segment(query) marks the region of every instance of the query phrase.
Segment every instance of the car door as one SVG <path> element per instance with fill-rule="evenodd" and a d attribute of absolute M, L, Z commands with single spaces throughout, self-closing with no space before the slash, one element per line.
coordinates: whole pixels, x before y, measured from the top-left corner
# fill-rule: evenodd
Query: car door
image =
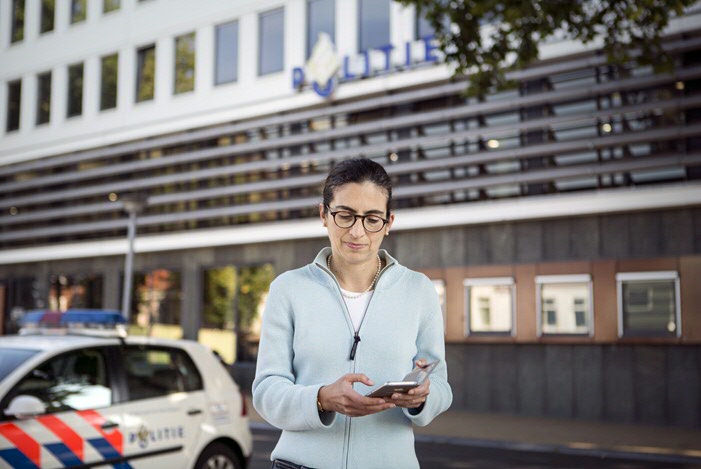
<path fill-rule="evenodd" d="M 60 467 L 78 465 L 87 465 L 107 461 L 119 464 L 122 460 L 123 440 L 121 425 L 121 414 L 111 406 L 114 400 L 113 377 L 108 367 L 104 348 L 87 348 L 60 354 L 49 359 L 31 371 L 16 384 L 0 402 L 0 466 L 5 462 L 11 467 Z M 33 399 L 41 402 L 43 409 L 35 414 L 18 417 L 5 415 L 8 408 L 17 397 L 21 399 Z"/>
<path fill-rule="evenodd" d="M 120 351 L 120 359 L 123 365 L 128 398 L 121 406 L 125 428 L 125 453 L 134 468 L 163 467 L 188 467 L 194 463 L 196 447 L 201 433 L 201 425 L 205 416 L 206 404 L 201 377 L 194 364 L 185 351 L 177 348 L 150 346 L 123 346 Z"/>

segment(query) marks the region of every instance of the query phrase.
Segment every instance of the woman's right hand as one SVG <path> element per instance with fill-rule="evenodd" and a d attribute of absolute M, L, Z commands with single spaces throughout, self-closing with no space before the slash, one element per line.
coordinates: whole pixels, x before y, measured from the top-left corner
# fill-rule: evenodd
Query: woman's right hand
<path fill-rule="evenodd" d="M 363 396 L 353 389 L 352 385 L 356 382 L 362 383 L 368 386 L 373 386 L 375 383 L 363 374 L 346 374 L 330 385 L 322 386 L 319 391 L 318 398 L 324 411 L 334 411 L 352 417 L 356 417 L 368 415 L 380 412 L 395 407 L 395 404 L 387 402 L 381 398 L 372 398 Z"/>

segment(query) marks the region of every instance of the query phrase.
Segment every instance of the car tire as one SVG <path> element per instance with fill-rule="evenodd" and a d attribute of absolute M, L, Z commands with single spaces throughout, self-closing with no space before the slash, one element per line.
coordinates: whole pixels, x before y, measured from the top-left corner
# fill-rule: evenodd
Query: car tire
<path fill-rule="evenodd" d="M 229 447 L 221 443 L 212 443 L 201 453 L 195 465 L 195 469 L 243 469 L 243 466 L 238 455 Z"/>

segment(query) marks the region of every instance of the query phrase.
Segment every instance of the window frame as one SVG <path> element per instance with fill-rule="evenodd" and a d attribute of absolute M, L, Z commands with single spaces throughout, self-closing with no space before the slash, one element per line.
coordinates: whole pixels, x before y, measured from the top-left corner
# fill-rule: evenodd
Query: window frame
<path fill-rule="evenodd" d="M 85 81 L 85 62 L 78 62 L 67 65 L 67 73 L 68 79 L 66 93 L 66 118 L 71 119 L 83 116 L 85 95 L 84 91 Z M 77 111 L 71 108 L 71 93 L 73 90 L 73 80 L 71 80 L 71 70 L 80 67 L 80 103 L 79 108 Z"/>
<path fill-rule="evenodd" d="M 51 120 L 52 85 L 53 79 L 52 69 L 44 72 L 37 74 L 36 87 L 37 85 L 36 100 L 35 127 L 44 126 L 50 124 Z M 42 80 L 46 78 L 48 75 L 48 110 L 45 121 L 40 121 L 40 117 L 44 116 L 41 108 L 42 104 Z"/>
<path fill-rule="evenodd" d="M 447 285 L 446 281 L 442 278 L 430 278 L 430 279 L 439 298 L 440 305 L 444 328 L 444 334 L 448 333 L 447 332 Z M 439 292 L 439 286 L 442 291 Z"/>
<path fill-rule="evenodd" d="M 55 23 L 56 7 L 55 0 L 53 0 L 51 15 L 51 28 L 45 30 L 43 29 L 44 25 L 44 21 L 46 9 L 45 5 L 44 0 L 40 0 L 39 28 L 39 34 L 42 35 L 46 34 L 55 30 Z"/>
<path fill-rule="evenodd" d="M 653 337 L 662 339 L 666 338 L 670 339 L 681 338 L 682 334 L 680 277 L 678 271 L 639 271 L 635 272 L 622 272 L 616 273 L 617 308 L 618 332 L 618 338 L 642 337 L 647 338 Z M 643 334 L 626 332 L 624 328 L 623 305 L 623 282 L 635 282 L 638 281 L 674 281 L 675 305 L 675 312 L 676 330 L 674 336 L 659 334 Z"/>
<path fill-rule="evenodd" d="M 463 279 L 463 297 L 464 301 L 463 316 L 465 321 L 463 331 L 464 337 L 495 336 L 516 337 L 516 283 L 514 277 L 508 276 L 502 277 L 481 277 L 467 278 Z M 471 331 L 471 306 L 470 289 L 475 286 L 508 286 L 510 291 L 511 305 L 510 311 L 511 326 L 509 331 Z"/>
<path fill-rule="evenodd" d="M 239 79 L 239 68 L 240 30 L 240 20 L 238 18 L 214 25 L 214 70 L 213 83 L 215 87 L 232 83 L 237 83 Z M 223 81 L 219 81 L 219 67 L 220 47 L 219 34 L 220 28 L 229 27 L 235 24 L 236 26 L 236 38 L 234 52 L 235 57 L 234 64 L 234 76 L 232 80 Z"/>
<path fill-rule="evenodd" d="M 570 337 L 593 338 L 595 332 L 594 321 L 593 282 L 590 274 L 567 274 L 563 275 L 537 275 L 534 280 L 536 288 L 536 306 L 537 338 L 558 337 Z M 543 331 L 542 285 L 551 284 L 561 284 L 563 283 L 586 283 L 588 295 L 588 310 L 586 314 L 588 331 L 586 333 L 568 332 L 558 332 L 552 333 Z"/>
<path fill-rule="evenodd" d="M 336 43 L 336 0 L 305 0 L 305 61 L 311 56 L 317 38 L 310 38 L 311 12 L 310 5 L 316 2 L 320 2 L 329 1 L 332 6 L 332 11 L 333 15 L 331 20 L 332 28 L 330 35 L 334 44 Z"/>
<path fill-rule="evenodd" d="M 10 45 L 12 45 L 21 42 L 25 39 L 26 27 L 26 0 L 11 0 L 11 4 L 10 17 L 11 21 L 10 34 Z M 22 3 L 22 17 L 21 22 L 17 20 L 18 15 L 17 15 L 19 3 Z"/>
<path fill-rule="evenodd" d="M 86 351 L 95 351 L 102 356 L 105 373 L 106 384 L 111 393 L 109 405 L 102 407 L 92 407 L 84 410 L 88 410 L 107 409 L 120 403 L 123 391 L 120 384 L 121 378 L 114 366 L 112 349 L 117 348 L 113 346 L 97 345 L 96 346 L 73 348 L 69 350 L 62 350 L 53 355 L 43 357 L 41 361 L 35 365 L 12 384 L 9 390 L 0 401 L 0 410 L 5 410 L 12 400 L 20 394 L 16 391 L 19 385 L 25 381 L 30 375 L 34 371 L 52 361 L 62 359 L 68 355 L 75 354 Z M 81 409 L 69 410 L 48 410 L 41 416 L 55 415 L 64 412 L 74 412 Z M 13 420 L 0 413 L 0 422 Z M 28 360 L 32 360 L 36 358 L 37 354 Z"/>
<path fill-rule="evenodd" d="M 361 54 L 373 50 L 375 50 L 379 47 L 383 47 L 391 45 L 392 37 L 392 0 L 388 0 L 388 14 L 387 18 L 388 22 L 387 27 L 387 43 L 374 46 L 369 46 L 364 49 L 363 46 L 363 30 L 368 28 L 363 28 L 363 16 L 362 12 L 363 8 L 363 0 L 357 0 L 357 49 Z M 371 1 L 375 2 L 378 0 L 373 0 Z"/>
<path fill-rule="evenodd" d="M 135 104 L 150 102 L 155 101 L 156 89 L 156 76 L 158 71 L 157 68 L 157 52 L 156 43 L 151 43 L 136 48 L 135 61 L 136 61 L 135 72 L 135 82 L 134 93 L 135 91 L 134 100 Z M 140 54 L 152 49 L 153 51 L 153 93 L 148 98 L 140 99 L 140 85 L 143 75 L 140 65 L 141 58 Z M 143 60 L 144 64 L 145 60 Z"/>
<path fill-rule="evenodd" d="M 120 403 L 132 403 L 149 399 L 166 399 L 170 396 L 180 393 L 188 394 L 198 392 L 206 391 L 205 375 L 187 350 L 183 348 L 157 344 L 149 344 L 127 343 L 120 346 L 118 351 L 120 358 L 117 365 L 121 382 L 123 383 L 125 392 Z M 128 370 L 122 358 L 127 350 L 138 351 L 143 351 L 144 353 L 155 352 L 164 352 L 171 355 L 176 354 L 181 354 L 189 363 L 197 375 L 197 379 L 199 382 L 199 387 L 194 389 L 186 389 L 182 391 L 169 392 L 159 395 L 136 398 L 132 396 L 132 392 L 128 384 Z"/>
<path fill-rule="evenodd" d="M 6 90 L 7 90 L 6 103 L 6 115 L 5 132 L 7 133 L 18 132 L 21 128 L 22 124 L 21 120 L 22 116 L 22 85 L 23 80 L 19 78 L 17 79 L 7 81 Z M 12 111 L 10 104 L 12 94 L 11 89 L 14 85 L 18 85 L 17 115 L 17 126 L 10 128 L 10 123 L 15 121 L 10 119 Z"/>
<path fill-rule="evenodd" d="M 106 8 L 107 4 L 107 0 L 102 0 L 102 14 L 105 15 L 114 12 L 119 11 L 121 8 L 121 0 L 119 1 L 117 6 L 114 8 L 107 10 Z"/>
<path fill-rule="evenodd" d="M 285 32 L 284 28 L 285 20 L 285 9 L 284 5 L 279 7 L 270 9 L 258 13 L 258 39 L 257 76 L 263 77 L 285 72 Z M 277 13 L 281 13 L 283 26 L 281 47 L 282 57 L 280 67 L 281 68 L 263 72 L 262 68 L 263 62 L 262 44 L 263 34 L 263 21 L 264 17 L 272 16 Z"/>
<path fill-rule="evenodd" d="M 100 88 L 99 111 L 106 111 L 117 108 L 119 103 L 119 52 L 115 52 L 113 53 L 104 55 L 100 57 Z M 105 101 L 106 101 L 104 92 L 105 90 L 105 61 L 114 57 L 116 58 L 115 94 L 114 102 L 114 106 L 105 107 Z"/>
<path fill-rule="evenodd" d="M 194 92 L 196 85 L 196 53 L 197 49 L 196 44 L 197 40 L 196 31 L 192 31 L 174 37 L 173 42 L 173 47 L 174 51 L 173 58 L 173 96 L 181 95 Z M 192 79 L 191 88 L 178 90 L 178 87 L 188 83 L 186 82 L 179 82 L 178 76 L 179 68 L 182 64 L 178 53 L 178 48 L 180 41 L 188 41 L 191 36 L 192 44 Z"/>
<path fill-rule="evenodd" d="M 86 0 L 70 0 L 69 4 L 70 8 L 69 17 L 69 25 L 74 25 L 86 22 L 87 18 L 88 1 Z M 84 9 L 83 16 L 79 18 L 75 16 L 74 5 L 78 3 L 82 3 L 82 1 L 86 2 L 83 4 Z"/>

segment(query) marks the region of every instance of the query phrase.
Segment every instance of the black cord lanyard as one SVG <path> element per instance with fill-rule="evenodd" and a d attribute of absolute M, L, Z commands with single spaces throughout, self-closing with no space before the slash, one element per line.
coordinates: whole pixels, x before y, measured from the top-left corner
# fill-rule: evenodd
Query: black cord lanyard
<path fill-rule="evenodd" d="M 350 353 L 349 360 L 354 361 L 358 345 L 361 340 L 359 335 L 359 331 L 363 324 L 372 298 L 370 298 L 367 304 L 363 313 L 362 319 L 357 331 L 355 331 L 353 344 Z M 350 309 L 348 305 L 341 291 L 342 298 L 347 310 L 352 325 L 352 317 L 350 317 Z M 374 295 L 375 291 L 373 289 L 372 294 Z"/>

